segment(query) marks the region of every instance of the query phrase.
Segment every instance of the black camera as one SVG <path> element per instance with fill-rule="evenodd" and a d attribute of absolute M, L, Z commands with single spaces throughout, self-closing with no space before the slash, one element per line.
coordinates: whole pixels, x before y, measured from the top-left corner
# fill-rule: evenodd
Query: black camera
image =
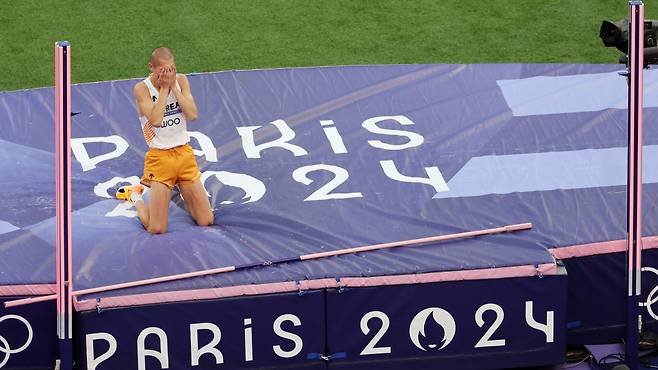
<path fill-rule="evenodd" d="M 627 64 L 628 58 L 628 20 L 624 19 L 616 22 L 603 21 L 600 30 L 600 37 L 606 47 L 615 47 L 624 54 L 619 59 L 619 63 Z M 645 20 L 644 25 L 644 61 L 645 67 L 651 64 L 658 64 L 658 20 Z"/>

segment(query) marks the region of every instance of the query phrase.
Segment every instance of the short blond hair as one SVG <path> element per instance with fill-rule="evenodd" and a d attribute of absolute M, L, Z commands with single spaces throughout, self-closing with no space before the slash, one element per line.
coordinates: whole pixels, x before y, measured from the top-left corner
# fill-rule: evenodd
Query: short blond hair
<path fill-rule="evenodd" d="M 165 46 L 161 46 L 154 49 L 153 50 L 151 54 L 150 63 L 157 66 L 157 62 L 161 60 L 168 60 L 174 58 L 174 53 L 173 55 L 172 50 Z"/>

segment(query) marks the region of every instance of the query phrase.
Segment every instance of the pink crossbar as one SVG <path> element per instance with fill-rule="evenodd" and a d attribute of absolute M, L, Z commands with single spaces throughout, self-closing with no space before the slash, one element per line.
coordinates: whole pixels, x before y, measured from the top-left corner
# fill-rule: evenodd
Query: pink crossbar
<path fill-rule="evenodd" d="M 30 296 L 47 295 L 55 293 L 57 290 L 56 284 L 30 284 L 24 285 L 0 285 L 0 296 Z"/>
<path fill-rule="evenodd" d="M 333 279 L 326 279 L 306 280 L 298 282 L 286 282 L 262 284 L 256 284 L 217 288 L 149 293 L 102 298 L 99 302 L 95 299 L 82 299 L 74 302 L 76 310 L 81 311 L 95 310 L 99 308 L 125 307 L 185 301 L 205 300 L 231 297 L 246 296 L 343 287 L 366 287 L 429 283 L 470 280 L 497 279 L 534 276 L 541 275 L 556 275 L 557 267 L 555 263 L 537 265 L 531 265 L 457 271 L 369 277 L 346 277 L 339 280 Z"/>
<path fill-rule="evenodd" d="M 626 240 L 616 240 L 610 241 L 593 243 L 577 245 L 566 247 L 555 248 L 549 249 L 554 258 L 559 259 L 565 259 L 590 256 L 594 255 L 614 253 L 627 251 L 627 244 Z M 658 236 L 648 236 L 642 238 L 642 249 L 644 250 L 658 248 Z"/>
<path fill-rule="evenodd" d="M 266 284 L 258 284 L 210 289 L 191 290 L 172 292 L 154 293 L 106 298 L 102 300 L 102 307 L 117 307 L 190 300 L 213 299 L 217 298 L 265 294 L 332 287 L 336 287 L 336 279 L 319 279 L 297 283 L 293 282 L 286 282 Z M 500 268 L 404 275 L 371 277 L 367 278 L 341 278 L 341 285 L 356 287 L 386 285 L 412 284 L 445 281 L 487 279 L 532 275 L 535 270 L 529 272 L 530 266 Z M 548 249 L 555 259 L 565 259 L 604 254 L 626 252 L 626 240 L 615 240 Z M 17 295 L 43 295 L 51 294 L 55 291 L 53 283 L 42 285 L 30 285 L 0 286 L 0 296 Z M 658 236 L 648 236 L 642 238 L 643 250 L 658 248 Z M 96 302 L 92 300 L 81 300 L 76 302 L 76 308 L 80 310 L 96 309 Z M 552 265 L 540 265 L 540 272 L 549 275 L 545 270 Z M 517 275 L 509 274 L 513 271 L 517 271 Z"/>

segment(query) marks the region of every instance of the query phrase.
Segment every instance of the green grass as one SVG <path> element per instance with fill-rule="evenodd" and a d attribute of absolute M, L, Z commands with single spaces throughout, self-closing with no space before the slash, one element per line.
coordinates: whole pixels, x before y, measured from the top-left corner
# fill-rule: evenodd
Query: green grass
<path fill-rule="evenodd" d="M 135 77 L 147 75 L 146 63 L 151 49 L 162 44 L 170 46 L 176 55 L 179 70 L 183 73 L 237 69 L 330 65 L 410 63 L 615 63 L 619 53 L 603 47 L 597 34 L 602 19 L 619 20 L 627 14 L 627 2 L 620 0 L 577 1 L 571 0 L 309 0 L 235 0 L 143 2 L 139 1 L 67 1 L 24 0 L 0 2 L 0 67 L 0 91 L 53 85 L 53 45 L 56 40 L 66 39 L 72 42 L 72 76 L 74 83 Z M 656 5 L 647 5 L 646 14 L 650 16 Z"/>

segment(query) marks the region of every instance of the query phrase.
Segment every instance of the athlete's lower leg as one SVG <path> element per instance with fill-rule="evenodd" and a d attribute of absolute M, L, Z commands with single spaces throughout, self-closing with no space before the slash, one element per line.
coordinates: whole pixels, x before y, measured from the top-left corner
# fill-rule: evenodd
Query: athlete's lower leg
<path fill-rule="evenodd" d="M 137 199 L 137 200 L 133 202 L 133 204 L 136 209 L 139 218 L 144 228 L 148 230 L 149 224 L 149 209 L 143 199 Z"/>

